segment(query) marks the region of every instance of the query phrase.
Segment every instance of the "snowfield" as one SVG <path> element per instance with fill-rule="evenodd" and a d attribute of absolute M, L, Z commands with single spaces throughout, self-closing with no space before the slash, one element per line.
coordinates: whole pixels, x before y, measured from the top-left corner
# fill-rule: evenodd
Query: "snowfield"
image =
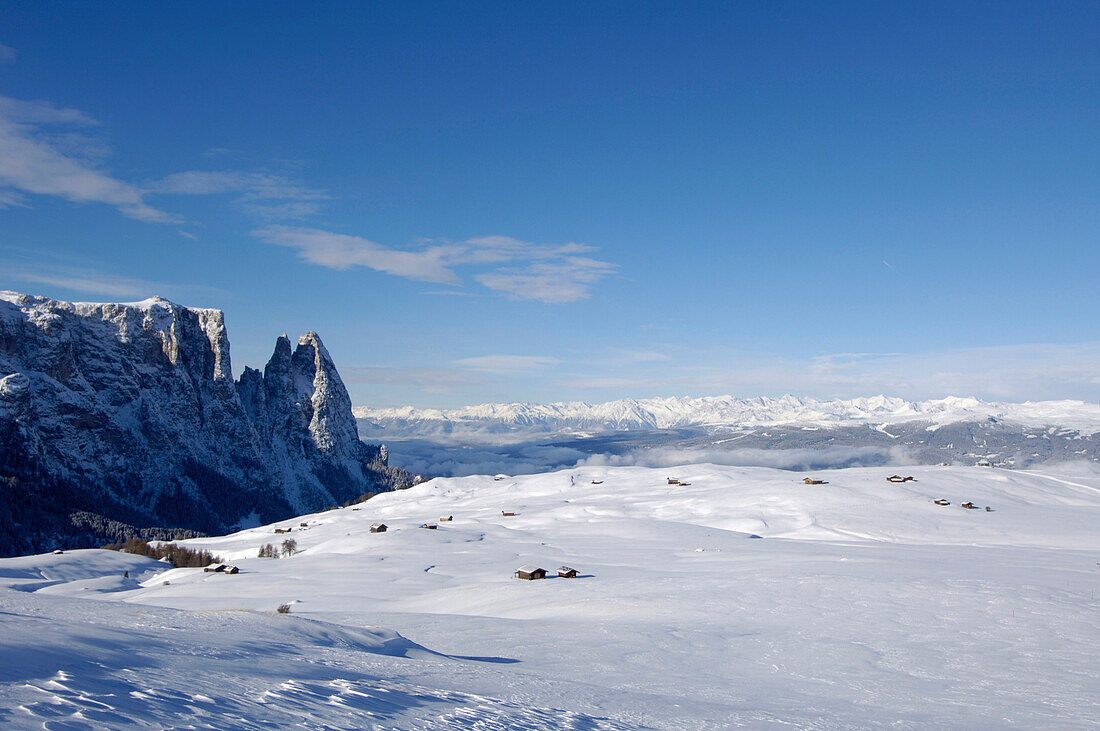
<path fill-rule="evenodd" d="M 668 469 L 587 467 L 520 477 L 440 478 L 354 506 L 186 544 L 211 550 L 241 570 L 236 576 L 173 567 L 146 558 L 95 549 L 0 560 L 0 726 L 19 728 L 440 728 L 683 729 L 747 727 L 850 728 L 1096 728 L 1100 713 L 1100 474 L 1065 470 L 1017 471 L 964 467 L 859 468 L 812 473 L 827 484 L 805 485 L 805 473 L 701 464 Z M 298 553 L 281 559 L 257 559 L 261 546 L 294 539 Z M 511 574 L 526 563 L 549 570 L 546 581 L 519 581 Z M 578 569 L 576 579 L 556 578 L 559 565 Z M 917 478 L 899 485 L 884 480 L 892 472 Z"/>

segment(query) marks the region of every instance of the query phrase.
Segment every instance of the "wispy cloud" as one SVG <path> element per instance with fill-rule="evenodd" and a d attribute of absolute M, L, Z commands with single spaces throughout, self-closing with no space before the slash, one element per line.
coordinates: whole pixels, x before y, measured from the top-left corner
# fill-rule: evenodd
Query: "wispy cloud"
<path fill-rule="evenodd" d="M 332 198 L 326 192 L 298 184 L 283 175 L 274 173 L 236 170 L 192 170 L 173 174 L 146 184 L 146 189 L 153 193 L 183 195 L 212 195 L 232 193 L 237 194 L 236 203 L 245 211 L 266 219 L 304 218 L 318 212 L 320 202 Z"/>
<path fill-rule="evenodd" d="M 301 258 L 312 263 L 339 270 L 361 267 L 418 280 L 458 285 L 462 281 L 456 272 L 457 267 L 491 267 L 490 271 L 479 273 L 473 278 L 488 288 L 505 293 L 516 299 L 536 300 L 551 303 L 574 302 L 588 297 L 592 285 L 615 271 L 617 265 L 577 255 L 594 250 L 590 245 L 572 243 L 556 245 L 537 244 L 503 236 L 477 237 L 458 242 L 424 242 L 416 248 L 401 249 L 389 247 L 361 237 L 310 228 L 281 226 L 267 227 L 253 231 L 253 235 L 268 243 L 297 249 Z"/>
<path fill-rule="evenodd" d="M 500 374 L 521 373 L 536 370 L 540 370 L 560 363 L 560 359 L 543 356 L 506 355 L 488 355 L 454 360 L 453 364 L 463 368 L 490 373 Z"/>
<path fill-rule="evenodd" d="M 446 264 L 446 253 L 443 247 L 430 247 L 417 251 L 393 249 L 361 237 L 334 233 L 316 229 L 276 225 L 252 231 L 253 235 L 268 243 L 295 249 L 301 258 L 311 263 L 337 270 L 344 270 L 361 267 L 422 281 L 441 283 L 459 283 L 459 278 Z"/>
<path fill-rule="evenodd" d="M 470 297 L 479 297 L 486 296 L 481 294 L 459 290 L 433 290 L 429 291 L 420 292 L 421 295 L 432 296 Z"/>
<path fill-rule="evenodd" d="M 0 196 L 9 205 L 23 203 L 20 193 L 54 196 L 80 203 L 100 202 L 113 206 L 128 217 L 151 222 L 173 222 L 173 216 L 146 203 L 144 191 L 98 167 L 93 161 L 104 156 L 104 146 L 76 131 L 96 126 L 95 120 L 78 110 L 60 107 L 41 101 L 24 101 L 0 95 Z"/>
<path fill-rule="evenodd" d="M 615 271 L 617 267 L 613 264 L 584 257 L 569 256 L 557 261 L 539 261 L 523 268 L 512 268 L 481 274 L 476 277 L 477 281 L 491 289 L 503 292 L 515 299 L 537 300 L 549 303 L 566 303 L 578 301 L 588 297 L 592 286 Z"/>
<path fill-rule="evenodd" d="M 92 269 L 43 265 L 32 267 L 10 262 L 1 262 L 6 280 L 25 284 L 42 285 L 93 296 L 131 300 L 138 300 L 158 295 L 174 298 L 198 298 L 205 302 L 217 302 L 226 298 L 226 292 L 213 287 L 165 282 L 113 275 Z"/>

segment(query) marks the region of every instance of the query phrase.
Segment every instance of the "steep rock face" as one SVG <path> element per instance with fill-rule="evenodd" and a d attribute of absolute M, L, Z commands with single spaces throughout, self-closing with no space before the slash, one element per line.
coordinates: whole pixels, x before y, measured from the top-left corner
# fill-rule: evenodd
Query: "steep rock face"
<path fill-rule="evenodd" d="M 295 509 L 302 511 L 319 502 L 331 504 L 335 496 L 356 495 L 364 483 L 371 484 L 377 476 L 387 474 L 386 460 L 380 447 L 367 445 L 359 440 L 356 422 L 351 411 L 351 401 L 329 353 L 315 332 L 301 335 L 294 353 L 285 334 L 277 340 L 275 351 L 262 373 L 247 367 L 237 386 L 241 402 L 258 434 L 266 463 L 271 466 Z"/>
<path fill-rule="evenodd" d="M 234 383 L 224 318 L 219 310 L 186 308 L 158 298 L 128 305 L 71 303 L 12 293 L 0 293 L 0 508 L 13 518 L 0 527 L 0 554 L 51 548 L 56 540 L 71 545 L 96 543 L 131 529 L 146 529 L 146 535 L 223 531 L 251 521 L 270 521 L 411 483 L 412 475 L 386 466 L 380 449 L 359 442 L 348 395 L 324 346 L 314 332 L 303 336 L 293 354 L 284 335 L 263 375 L 250 368 Z"/>

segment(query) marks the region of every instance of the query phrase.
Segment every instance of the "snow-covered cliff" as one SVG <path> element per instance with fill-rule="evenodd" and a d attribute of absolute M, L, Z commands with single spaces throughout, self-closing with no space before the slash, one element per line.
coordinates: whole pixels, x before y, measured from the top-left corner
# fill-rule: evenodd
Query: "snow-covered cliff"
<path fill-rule="evenodd" d="M 57 540 L 95 542 L 134 528 L 218 532 L 256 520 L 270 521 L 340 503 L 356 497 L 411 484 L 412 475 L 387 466 L 383 450 L 360 443 L 348 395 L 329 354 L 315 332 L 302 335 L 294 352 L 285 336 L 279 338 L 264 374 L 249 368 L 235 384 L 223 314 L 218 310 L 183 307 L 157 297 L 132 304 L 71 303 L 3 291 L 0 295 L 0 504 L 14 518 L 0 527 L 0 553 L 49 548 Z"/>

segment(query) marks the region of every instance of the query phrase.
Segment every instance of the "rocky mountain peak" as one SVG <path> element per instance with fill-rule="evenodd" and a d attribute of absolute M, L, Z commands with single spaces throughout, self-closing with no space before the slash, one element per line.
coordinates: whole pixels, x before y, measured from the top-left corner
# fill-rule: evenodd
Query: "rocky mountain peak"
<path fill-rule="evenodd" d="M 248 367 L 234 383 L 224 316 L 220 310 L 185 307 L 157 297 L 130 304 L 71 303 L 14 293 L 0 293 L 0 513 L 52 512 L 50 521 L 39 516 L 30 522 L 53 525 L 53 535 L 88 536 L 64 521 L 81 512 L 131 526 L 164 526 L 219 532 L 256 520 L 275 520 L 411 483 L 414 476 L 386 466 L 381 448 L 360 443 L 347 392 L 325 347 L 315 332 L 305 333 L 294 350 L 285 334 L 277 339 L 273 355 L 262 373 Z M 17 540 L 10 525 L 0 527 L 0 555 L 22 541 L 20 550 L 50 547 L 24 532 Z"/>

